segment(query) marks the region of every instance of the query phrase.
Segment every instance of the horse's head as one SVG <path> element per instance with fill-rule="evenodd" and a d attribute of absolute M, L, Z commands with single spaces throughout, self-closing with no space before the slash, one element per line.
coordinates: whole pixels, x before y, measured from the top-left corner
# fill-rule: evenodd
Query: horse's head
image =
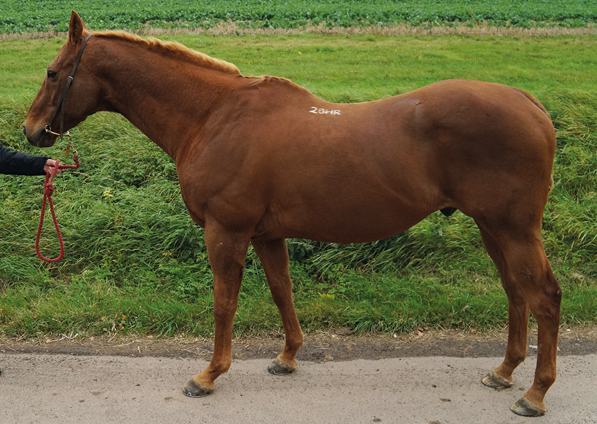
<path fill-rule="evenodd" d="M 85 119 L 89 115 L 97 111 L 101 92 L 99 85 L 92 75 L 89 60 L 89 46 L 81 58 L 77 59 L 84 47 L 86 38 L 90 35 L 85 25 L 77 13 L 73 11 L 70 18 L 68 40 L 49 67 L 42 85 L 28 113 L 22 129 L 31 144 L 40 147 L 48 147 L 54 144 L 59 133 L 74 127 Z M 69 78 L 75 67 L 76 71 L 73 79 Z"/>

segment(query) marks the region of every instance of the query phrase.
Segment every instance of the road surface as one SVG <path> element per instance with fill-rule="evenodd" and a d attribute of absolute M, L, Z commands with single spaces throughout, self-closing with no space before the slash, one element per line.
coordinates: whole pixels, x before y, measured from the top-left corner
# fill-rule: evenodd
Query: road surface
<path fill-rule="evenodd" d="M 514 387 L 500 391 L 484 387 L 480 381 L 483 375 L 501 362 L 501 357 L 406 356 L 381 359 L 358 359 L 338 361 L 329 356 L 327 361 L 301 361 L 297 372 L 291 376 L 272 376 L 265 371 L 270 359 L 234 359 L 230 372 L 218 378 L 215 393 L 203 399 L 193 399 L 183 396 L 181 389 L 188 379 L 207 365 L 206 357 L 144 356 L 120 356 L 30 353 L 11 353 L 11 348 L 0 354 L 0 424 L 70 424 L 232 423 L 401 423 L 414 424 L 511 423 L 597 423 L 597 354 L 561 355 L 558 360 L 558 379 L 546 397 L 547 415 L 539 418 L 519 418 L 508 409 L 531 384 L 536 358 L 531 356 L 516 370 Z"/>

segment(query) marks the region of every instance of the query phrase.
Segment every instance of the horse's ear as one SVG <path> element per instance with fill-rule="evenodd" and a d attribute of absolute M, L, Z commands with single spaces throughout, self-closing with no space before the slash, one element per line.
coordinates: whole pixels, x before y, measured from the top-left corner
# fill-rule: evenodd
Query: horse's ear
<path fill-rule="evenodd" d="M 77 43 L 81 41 L 83 37 L 83 32 L 86 31 L 86 27 L 84 23 L 78 14 L 73 10 L 71 14 L 69 25 L 69 29 L 68 42 L 73 43 Z"/>

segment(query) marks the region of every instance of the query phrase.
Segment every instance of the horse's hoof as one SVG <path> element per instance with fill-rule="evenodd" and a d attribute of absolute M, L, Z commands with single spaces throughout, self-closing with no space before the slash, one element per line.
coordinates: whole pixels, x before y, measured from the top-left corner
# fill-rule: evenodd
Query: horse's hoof
<path fill-rule="evenodd" d="M 512 405 L 511 409 L 515 414 L 528 417 L 536 417 L 541 416 L 545 414 L 546 410 L 533 404 L 524 397 L 523 397 Z"/>
<path fill-rule="evenodd" d="M 505 389 L 511 387 L 513 383 L 495 373 L 495 371 L 492 371 L 482 379 L 482 383 L 487 386 L 498 390 Z"/>
<path fill-rule="evenodd" d="M 296 367 L 293 367 L 287 364 L 286 364 L 278 359 L 275 359 L 272 363 L 268 368 L 268 370 L 271 374 L 278 375 L 288 375 L 296 371 Z"/>
<path fill-rule="evenodd" d="M 191 379 L 183 389 L 183 392 L 186 396 L 194 398 L 199 398 L 204 397 L 208 395 L 213 392 L 213 389 L 200 385 L 196 383 Z"/>

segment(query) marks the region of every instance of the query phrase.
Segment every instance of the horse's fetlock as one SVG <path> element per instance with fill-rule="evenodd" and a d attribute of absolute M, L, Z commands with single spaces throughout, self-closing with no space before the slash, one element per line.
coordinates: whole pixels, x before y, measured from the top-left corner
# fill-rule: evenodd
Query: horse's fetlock
<path fill-rule="evenodd" d="M 555 368 L 551 369 L 548 369 L 536 374 L 533 386 L 541 392 L 545 392 L 552 386 L 556 379 L 556 372 Z"/>
<path fill-rule="evenodd" d="M 512 375 L 512 371 L 516 368 L 526 360 L 526 355 L 523 353 L 520 354 L 512 356 L 508 356 L 506 361 L 505 359 L 505 361 L 510 369 L 512 370 L 509 375 L 511 376 Z M 499 371 L 503 371 L 505 370 L 501 370 Z"/>
<path fill-rule="evenodd" d="M 228 372 L 231 366 L 231 362 L 230 361 L 226 361 L 221 363 L 213 364 L 212 368 L 211 373 L 216 374 L 218 375 L 223 374 Z"/>

